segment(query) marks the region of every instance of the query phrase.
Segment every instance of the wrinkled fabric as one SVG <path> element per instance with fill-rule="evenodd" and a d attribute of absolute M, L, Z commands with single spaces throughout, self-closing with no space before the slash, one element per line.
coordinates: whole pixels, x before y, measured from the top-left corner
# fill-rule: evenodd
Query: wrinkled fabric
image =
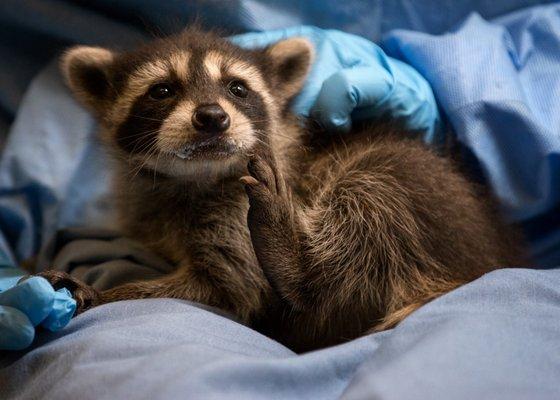
<path fill-rule="evenodd" d="M 547 6 L 516 13 L 491 22 L 486 21 L 476 14 L 472 15 L 454 31 L 442 36 L 436 36 L 415 32 L 395 31 L 383 42 L 390 53 L 409 62 L 429 80 L 443 109 L 453 125 L 458 139 L 477 161 L 484 175 L 510 219 L 525 224 L 530 237 L 533 250 L 542 265 L 554 266 L 560 264 L 560 145 L 560 42 L 560 6 Z"/>
<path fill-rule="evenodd" d="M 116 231 L 91 228 L 69 228 L 58 231 L 37 262 L 37 270 L 44 270 L 50 268 L 69 273 L 74 277 L 98 290 L 106 290 L 136 280 L 155 279 L 174 271 L 175 267 L 134 240 L 120 236 Z"/>
<path fill-rule="evenodd" d="M 185 398 L 192 399 L 394 399 L 467 400 L 560 399 L 558 380 L 560 373 L 559 345 L 560 329 L 560 270 L 543 271 L 519 269 L 495 271 L 432 302 L 413 314 L 395 329 L 364 337 L 345 344 L 299 356 L 277 343 L 238 323 L 183 301 L 164 299 L 118 302 L 93 309 L 72 320 L 67 328 L 60 332 L 41 335 L 30 352 L 3 354 L 0 360 L 0 397 L 5 400 L 20 399 L 163 399 Z"/>
<path fill-rule="evenodd" d="M 420 71 L 430 82 L 438 100 L 453 126 L 459 141 L 474 158 L 510 220 L 524 223 L 530 236 L 533 251 L 541 265 L 551 266 L 560 265 L 560 14 L 560 5 L 532 9 L 512 14 L 492 22 L 486 21 L 474 13 L 452 32 L 439 36 L 407 31 L 393 31 L 383 42 L 389 53 L 408 62 Z"/>
<path fill-rule="evenodd" d="M 114 227 L 113 209 L 109 199 L 109 187 L 112 175 L 109 168 L 108 158 L 95 137 L 95 125 L 91 116 L 75 102 L 66 88 L 58 71 L 57 63 L 53 62 L 48 69 L 41 73 L 31 85 L 28 93 L 22 103 L 19 115 L 15 122 L 0 161 L 0 230 L 4 235 L 0 240 L 0 245 L 12 264 L 28 259 L 45 248 L 58 229 L 70 226 L 91 226 L 109 228 Z"/>

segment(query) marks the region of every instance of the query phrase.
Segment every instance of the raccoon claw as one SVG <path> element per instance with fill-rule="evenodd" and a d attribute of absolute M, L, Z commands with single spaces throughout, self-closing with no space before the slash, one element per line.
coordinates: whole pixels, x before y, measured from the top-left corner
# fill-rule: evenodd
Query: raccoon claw
<path fill-rule="evenodd" d="M 276 168 L 260 157 L 254 156 L 248 164 L 247 168 L 250 174 L 239 179 L 244 184 L 249 200 L 250 207 L 248 215 L 248 221 L 249 227 L 253 235 L 253 240 L 257 236 L 264 240 L 265 236 L 270 236 L 271 232 L 284 230 L 285 226 L 290 225 L 292 208 L 291 197 L 281 176 L 276 172 Z"/>
<path fill-rule="evenodd" d="M 241 183 L 245 184 L 243 185 L 255 186 L 259 185 L 259 181 L 257 181 L 254 177 L 250 176 L 244 176 L 239 179 Z"/>
<path fill-rule="evenodd" d="M 284 183 L 277 172 L 275 167 L 259 156 L 252 156 L 248 164 L 247 169 L 250 175 L 241 177 L 240 181 L 244 184 L 252 206 L 262 206 L 276 202 L 283 198 L 286 191 Z"/>
<path fill-rule="evenodd" d="M 56 290 L 64 287 L 70 291 L 74 299 L 77 303 L 77 306 L 75 315 L 77 315 L 100 304 L 100 295 L 95 289 L 74 278 L 66 272 L 51 270 L 36 274 L 36 276 L 40 276 L 46 279 L 53 287 Z"/>
<path fill-rule="evenodd" d="M 250 159 L 247 168 L 252 177 L 264 184 L 273 194 L 276 194 L 278 191 L 276 174 L 271 166 L 261 158 L 257 156 L 255 156 Z"/>

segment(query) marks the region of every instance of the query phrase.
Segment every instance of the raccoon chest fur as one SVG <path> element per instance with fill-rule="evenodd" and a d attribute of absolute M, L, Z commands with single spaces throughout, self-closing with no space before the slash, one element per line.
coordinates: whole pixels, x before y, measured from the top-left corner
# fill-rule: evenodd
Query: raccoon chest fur
<path fill-rule="evenodd" d="M 233 313 L 245 323 L 262 312 L 263 305 L 270 294 L 270 287 L 257 263 L 247 226 L 248 203 L 245 192 L 237 179 L 229 179 L 209 187 L 192 183 L 177 182 L 159 178 L 155 187 L 153 177 L 148 174 L 125 185 L 126 189 L 117 191 L 120 222 L 123 231 L 126 235 L 136 239 L 176 266 L 178 274 L 184 279 L 190 279 L 185 285 L 185 291 L 192 291 L 192 285 L 197 284 L 205 303 Z M 168 294 L 162 293 L 164 297 L 182 297 L 175 292 L 180 289 L 173 286 Z M 184 298 L 191 297 L 185 293 Z"/>

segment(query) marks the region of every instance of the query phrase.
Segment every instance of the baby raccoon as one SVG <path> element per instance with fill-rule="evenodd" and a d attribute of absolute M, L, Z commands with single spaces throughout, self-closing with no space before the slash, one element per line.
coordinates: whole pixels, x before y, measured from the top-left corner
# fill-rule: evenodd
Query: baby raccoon
<path fill-rule="evenodd" d="M 300 91 L 313 60 L 313 47 L 304 38 L 291 38 L 261 50 L 244 50 L 215 35 L 191 29 L 175 36 L 155 41 L 134 51 L 121 53 L 102 48 L 78 46 L 64 54 L 61 68 L 72 91 L 98 118 L 102 137 L 116 160 L 117 177 L 114 186 L 123 233 L 138 240 L 177 266 L 174 273 L 158 279 L 125 284 L 100 293 L 62 273 L 49 271 L 43 274 L 56 286 L 69 286 L 78 300 L 80 311 L 103 303 L 132 299 L 167 297 L 190 300 L 218 307 L 299 352 L 346 341 L 370 331 L 391 327 L 425 303 L 496 268 L 515 263 L 517 254 L 486 201 L 448 160 L 437 155 L 407 135 L 383 124 L 356 131 L 342 137 L 315 141 L 290 112 L 290 101 Z"/>

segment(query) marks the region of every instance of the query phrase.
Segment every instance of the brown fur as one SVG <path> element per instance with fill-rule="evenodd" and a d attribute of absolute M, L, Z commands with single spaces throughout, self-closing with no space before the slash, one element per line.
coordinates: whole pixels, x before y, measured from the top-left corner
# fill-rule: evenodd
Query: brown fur
<path fill-rule="evenodd" d="M 458 172 L 450 160 L 441 157 L 388 125 L 376 125 L 320 145 L 311 142 L 307 133 L 286 110 L 290 99 L 299 90 L 311 61 L 309 45 L 299 39 L 259 52 L 244 52 L 207 34 L 188 32 L 214 53 L 210 59 L 233 58 L 251 64 L 253 77 L 259 71 L 267 85 L 260 84 L 261 107 L 267 111 L 266 133 L 250 151 L 219 173 L 176 177 L 155 167 L 139 167 L 111 141 L 117 126 L 106 120 L 110 102 L 118 102 L 114 96 L 97 99 L 89 92 L 84 99 L 100 116 L 109 145 L 119 160 L 115 186 L 123 233 L 137 239 L 178 266 L 176 272 L 159 280 L 131 283 L 91 296 L 91 305 L 127 299 L 170 297 L 205 303 L 229 311 L 242 320 L 300 352 L 352 339 L 369 331 L 392 327 L 423 304 L 493 269 L 515 264 L 517 254 L 486 199 Z M 156 57 L 167 58 L 163 46 L 196 46 L 182 38 L 159 43 Z M 69 80 L 77 94 L 82 97 L 84 85 L 74 80 L 71 70 Z M 116 66 L 137 58 L 138 52 L 116 60 Z M 256 126 L 260 121 L 249 111 L 244 111 Z M 76 67 L 69 52 L 64 65 Z M 210 73 L 216 80 L 221 75 L 213 66 Z M 124 88 L 122 77 L 111 86 Z M 88 59 L 83 50 L 79 60 Z M 120 76 L 118 70 L 106 74 Z"/>

